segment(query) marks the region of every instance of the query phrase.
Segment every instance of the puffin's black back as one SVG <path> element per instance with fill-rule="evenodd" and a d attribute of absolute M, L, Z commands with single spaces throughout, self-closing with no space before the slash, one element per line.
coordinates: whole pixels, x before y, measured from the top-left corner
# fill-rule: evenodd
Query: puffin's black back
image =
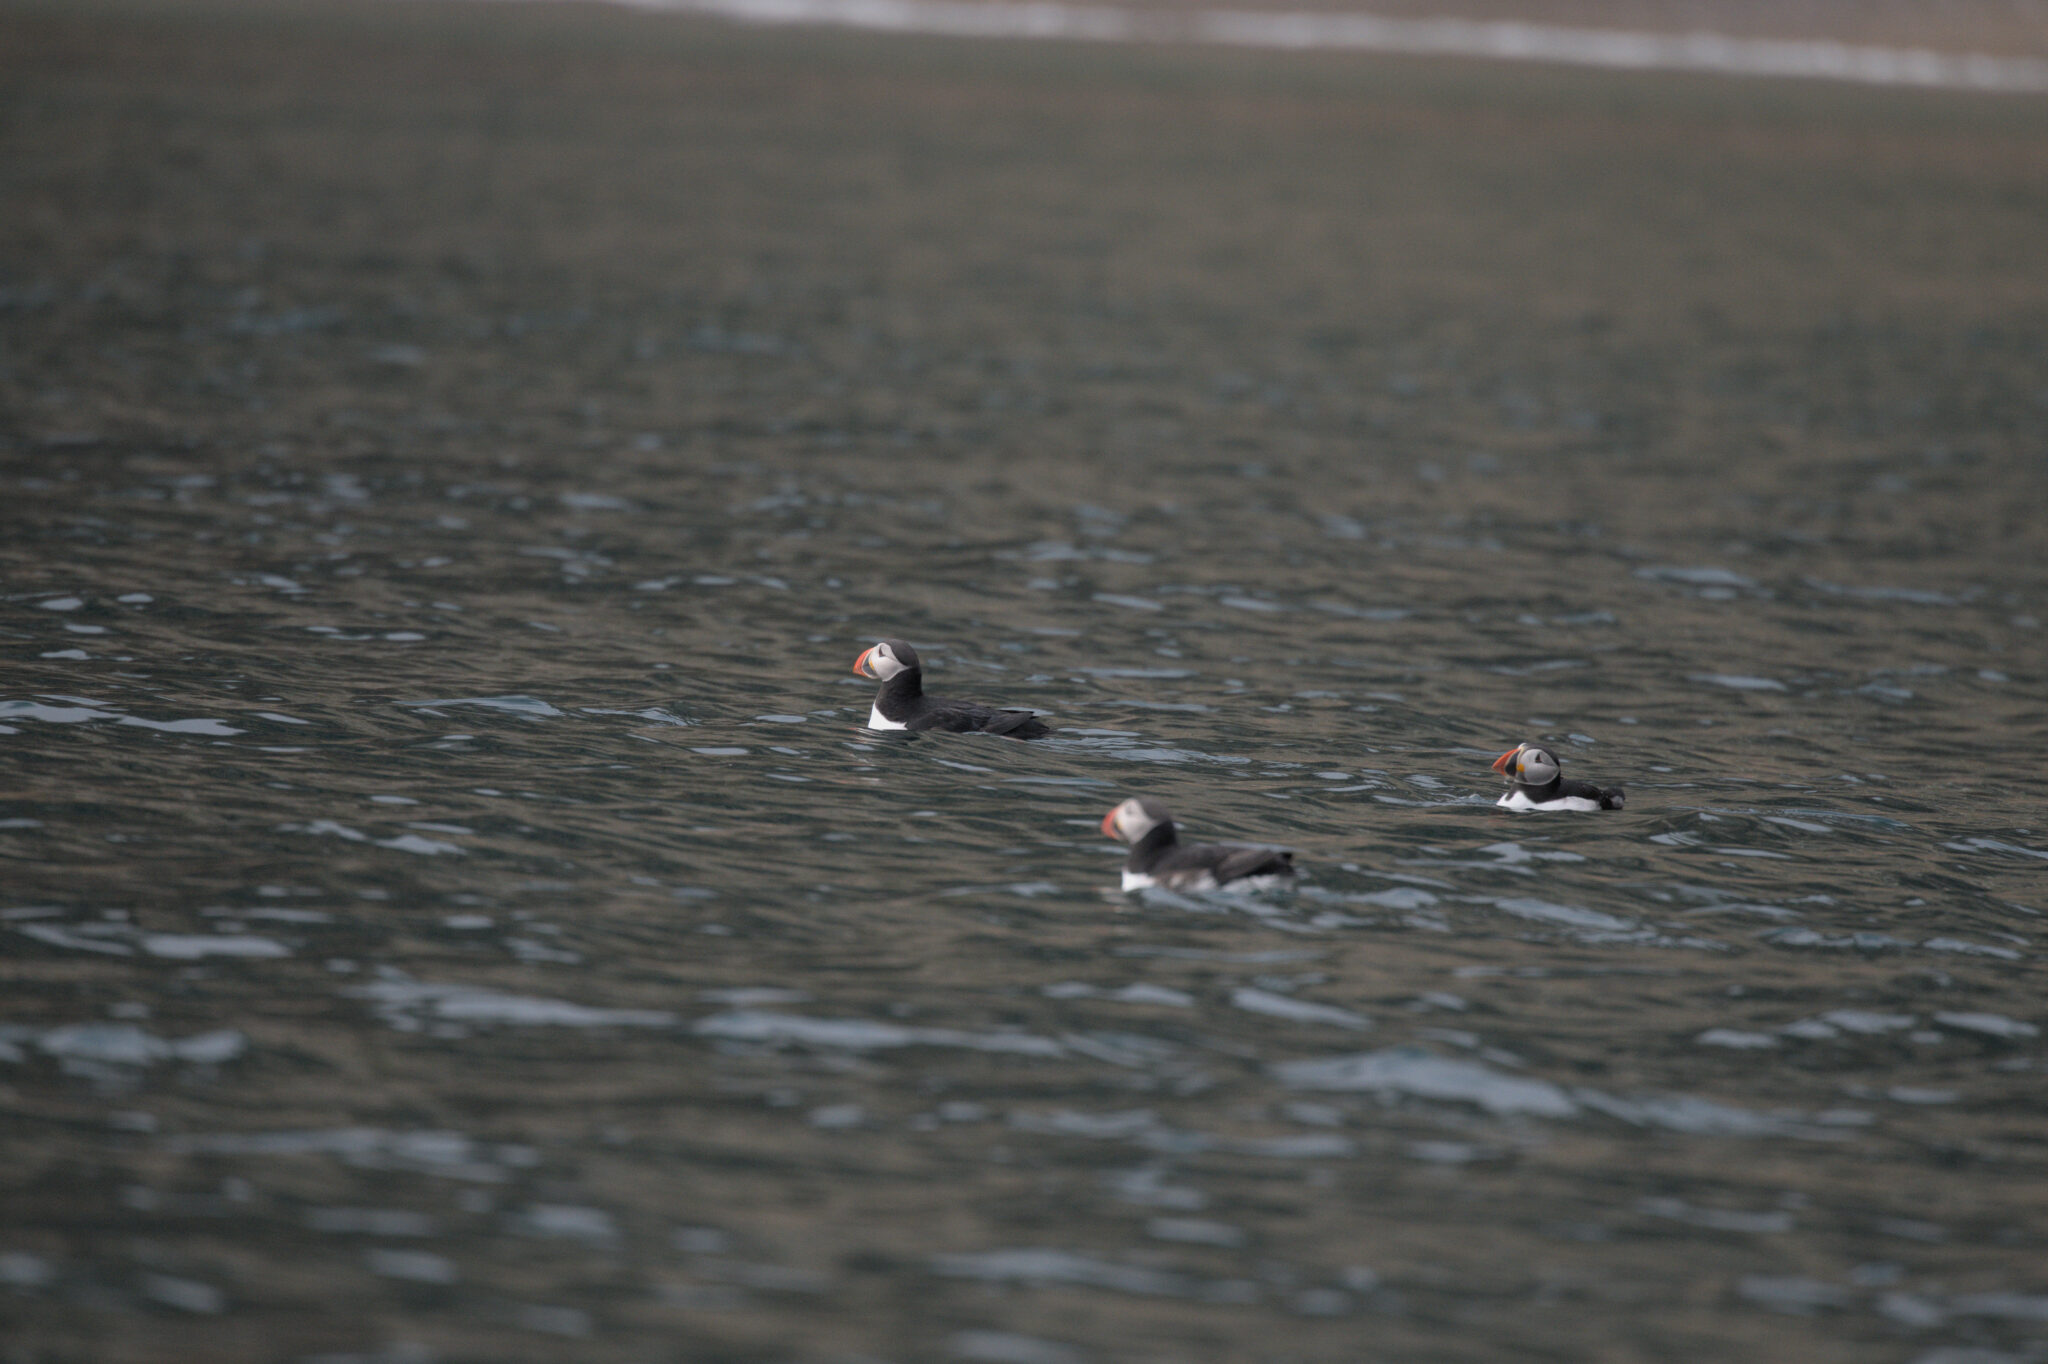
<path fill-rule="evenodd" d="M 1162 805 L 1142 799 L 1139 803 L 1147 816 L 1159 822 L 1134 844 L 1125 866 L 1129 872 L 1152 876 L 1169 885 L 1183 878 L 1197 878 L 1206 873 L 1218 886 L 1254 877 L 1294 877 L 1293 852 L 1288 849 L 1254 845 L 1210 844 L 1183 845 L 1178 839 L 1177 829 Z"/>

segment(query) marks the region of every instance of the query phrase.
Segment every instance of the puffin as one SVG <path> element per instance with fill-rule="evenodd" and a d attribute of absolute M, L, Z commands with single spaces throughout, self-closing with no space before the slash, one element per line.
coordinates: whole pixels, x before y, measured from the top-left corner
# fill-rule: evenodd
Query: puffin
<path fill-rule="evenodd" d="M 908 642 L 890 639 L 882 641 L 861 652 L 854 665 L 854 674 L 878 679 L 881 683 L 866 723 L 871 730 L 935 730 L 960 733 L 986 733 L 1022 739 L 1044 738 L 1052 730 L 1030 710 L 995 709 L 975 702 L 936 697 L 923 693 L 920 657 Z"/>
<path fill-rule="evenodd" d="M 1517 811 L 1597 811 L 1623 808 L 1626 793 L 1620 788 L 1602 788 L 1591 782 L 1562 779 L 1560 761 L 1547 750 L 1525 742 L 1501 756 L 1492 764 L 1493 770 L 1503 774 L 1510 783 L 1508 791 L 1496 802 L 1499 807 Z"/>
<path fill-rule="evenodd" d="M 1122 890 L 1126 892 L 1155 887 L 1186 891 L 1269 889 L 1294 883 L 1293 850 L 1268 846 L 1210 844 L 1182 845 L 1169 812 L 1155 801 L 1131 797 L 1107 812 L 1100 827 L 1105 836 L 1130 843 L 1132 850 L 1122 870 Z"/>

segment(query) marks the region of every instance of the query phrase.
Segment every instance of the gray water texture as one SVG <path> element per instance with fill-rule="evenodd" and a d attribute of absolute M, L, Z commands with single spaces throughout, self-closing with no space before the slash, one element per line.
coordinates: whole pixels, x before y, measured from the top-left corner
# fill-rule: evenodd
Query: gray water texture
<path fill-rule="evenodd" d="M 192 343 L 330 375 L 327 390 L 175 389 L 173 431 L 55 400 L 14 422 L 7 455 L 0 714 L 0 1131 L 10 1173 L 0 1234 L 0 1307 L 32 1358 L 996 1360 L 1249 1359 L 2037 1359 L 2048 1345 L 2041 979 L 2048 829 L 2042 810 L 2041 408 L 2023 397 L 1896 411 L 1902 373 L 1942 390 L 1919 337 L 1835 330 L 1751 388 L 1708 359 L 1618 353 L 1560 322 L 1564 378 L 1518 369 L 1516 337 L 1229 351 L 1192 308 L 1099 312 L 1031 342 L 899 340 L 800 293 L 726 312 L 516 313 L 477 293 L 369 324 L 359 300 L 309 321 L 239 290 L 164 279 Z M 1291 894 L 1122 895 L 1101 815 L 1131 794 L 1164 801 L 1192 835 L 1288 844 L 1304 872 Z M 1049 741 L 869 733 L 857 652 L 886 635 L 915 642 L 934 690 L 1049 713 Z M 1493 757 L 1524 739 L 1629 796 L 1620 813 L 1551 817 L 1497 811 Z M 664 383 L 522 407 L 567 366 Z"/>

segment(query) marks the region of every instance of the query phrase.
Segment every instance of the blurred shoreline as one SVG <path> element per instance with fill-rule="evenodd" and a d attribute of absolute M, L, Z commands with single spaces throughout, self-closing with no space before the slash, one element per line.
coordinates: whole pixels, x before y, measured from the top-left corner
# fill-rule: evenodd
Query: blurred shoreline
<path fill-rule="evenodd" d="M 1813 4 L 1771 8 L 1615 0 L 1533 7 L 1484 0 L 1448 14 L 1400 3 L 1364 10 L 1270 0 L 1216 7 L 1162 0 L 1120 4 L 1060 3 L 1055 0 L 596 0 L 626 8 L 711 15 L 743 23 L 843 27 L 872 31 L 992 39 L 1185 44 L 1486 59 L 1625 70 L 1814 79 L 2008 93 L 2048 93 L 2048 11 L 2029 0 L 2009 0 L 1920 12 Z"/>

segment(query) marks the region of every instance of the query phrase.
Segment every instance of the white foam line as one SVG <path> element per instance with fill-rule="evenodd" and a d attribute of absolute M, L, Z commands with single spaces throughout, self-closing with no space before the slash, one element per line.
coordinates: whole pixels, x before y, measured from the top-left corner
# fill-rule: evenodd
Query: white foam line
<path fill-rule="evenodd" d="M 1669 70 L 1731 75 L 1801 78 L 2002 93 L 2048 93 L 2048 60 L 1853 45 L 1824 40 L 1746 39 L 1708 32 L 1658 33 L 1497 21 L 1395 19 L 1366 14 L 1210 10 L 1182 13 L 1038 0 L 610 0 L 633 8 L 703 13 L 754 24 L 833 26 L 888 32 L 991 38 L 1120 42 L 1181 42 L 1286 50 L 1342 50 L 1485 58 L 1634 70 Z"/>
<path fill-rule="evenodd" d="M 1741 39 L 1709 32 L 1667 33 L 1572 28 L 1531 23 L 1446 20 L 1396 20 L 1364 15 L 1208 11 L 1197 17 L 1196 32 L 1209 41 L 1249 46 L 1369 50 L 1482 57 L 1639 70 L 1676 70 L 1738 75 L 1790 77 L 2007 92 L 2048 92 L 2048 60 L 1856 46 L 1823 40 Z"/>
<path fill-rule="evenodd" d="M 1170 40 L 1177 25 L 1152 23 L 1149 15 L 1116 7 L 1072 5 L 1042 0 L 979 2 L 975 0 L 623 0 L 638 7 L 697 11 L 751 23 L 842 26 L 881 31 L 990 38 L 1067 39 L 1107 42 Z"/>

